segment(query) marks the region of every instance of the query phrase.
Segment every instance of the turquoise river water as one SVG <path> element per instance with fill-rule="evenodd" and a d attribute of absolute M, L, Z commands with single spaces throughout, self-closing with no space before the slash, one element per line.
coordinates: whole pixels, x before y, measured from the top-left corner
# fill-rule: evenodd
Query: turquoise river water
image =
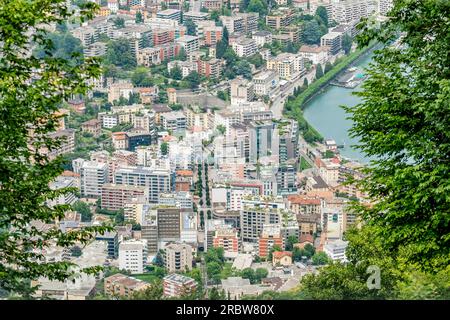
<path fill-rule="evenodd" d="M 360 102 L 360 98 L 352 95 L 352 92 L 360 90 L 360 86 L 351 89 L 328 85 L 324 90 L 309 101 L 304 111 L 304 117 L 314 128 L 320 132 L 325 139 L 334 139 L 338 145 L 344 145 L 344 148 L 340 150 L 341 155 L 347 158 L 359 161 L 366 164 L 369 160 L 351 145 L 358 143 L 357 139 L 349 137 L 348 131 L 352 125 L 352 121 L 347 119 L 348 115 L 340 106 L 344 105 L 349 106 L 354 106 Z M 368 66 L 373 57 L 372 53 L 357 61 L 354 66 L 361 70 Z"/>

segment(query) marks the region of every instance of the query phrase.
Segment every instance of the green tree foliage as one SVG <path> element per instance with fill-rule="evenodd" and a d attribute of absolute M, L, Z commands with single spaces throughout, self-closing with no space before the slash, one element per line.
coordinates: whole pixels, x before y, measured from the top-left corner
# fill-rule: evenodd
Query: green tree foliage
<path fill-rule="evenodd" d="M 316 45 L 320 44 L 320 40 L 321 36 L 322 36 L 321 31 L 319 24 L 316 20 L 311 20 L 304 23 L 304 29 L 302 35 L 302 40 L 305 44 L 312 45 Z"/>
<path fill-rule="evenodd" d="M 248 5 L 246 9 L 247 12 L 254 12 L 259 13 L 260 16 L 264 16 L 267 15 L 268 9 L 267 2 L 263 0 L 250 0 Z"/>
<path fill-rule="evenodd" d="M 216 287 L 214 287 L 208 292 L 208 296 L 209 300 L 225 300 L 226 296 L 225 297 L 225 292 L 222 290 L 219 291 Z"/>
<path fill-rule="evenodd" d="M 324 75 L 323 70 L 321 64 L 319 64 L 316 66 L 316 70 L 315 77 L 317 79 L 319 79 Z"/>
<path fill-rule="evenodd" d="M 163 266 L 164 268 L 164 263 L 163 254 L 162 250 L 159 250 L 156 255 L 155 257 L 154 264 L 155 265 L 162 268 Z"/>
<path fill-rule="evenodd" d="M 352 46 L 352 42 L 353 40 L 351 36 L 346 33 L 342 38 L 342 49 L 344 50 L 345 54 L 349 54 Z"/>
<path fill-rule="evenodd" d="M 259 68 L 265 64 L 264 60 L 261 55 L 262 54 L 257 53 L 247 58 L 247 61 L 252 64 L 257 68 Z"/>
<path fill-rule="evenodd" d="M 114 221 L 116 225 L 121 225 L 123 224 L 125 219 L 124 218 L 124 212 L 122 208 L 121 210 L 120 210 L 116 212 L 115 213 L 114 217 Z"/>
<path fill-rule="evenodd" d="M 225 26 L 223 29 L 222 36 L 221 40 L 217 42 L 216 47 L 216 57 L 218 58 L 223 58 L 226 52 L 229 47 L 228 43 L 229 39 L 229 35 L 228 30 Z"/>
<path fill-rule="evenodd" d="M 49 185 L 63 170 L 63 158 L 49 159 L 42 148 L 53 150 L 61 145 L 61 140 L 52 138 L 47 134 L 56 130 L 58 119 L 55 114 L 62 102 L 68 99 L 74 94 L 84 94 L 88 89 L 85 79 L 100 76 L 99 62 L 94 59 L 82 59 L 74 54 L 70 62 L 51 55 L 52 45 L 45 30 L 48 25 L 65 21 L 69 16 L 66 7 L 66 1 L 60 0 L 46 1 L 30 0 L 2 1 L 0 13 L 0 31 L 2 41 L 0 59 L 0 189 L 0 207 L 2 211 L 0 222 L 0 290 L 21 295 L 29 299 L 36 288 L 30 288 L 29 281 L 44 277 L 54 280 L 64 281 L 76 273 L 70 261 L 55 261 L 47 262 L 41 252 L 50 246 L 70 247 L 77 243 L 85 244 L 92 239 L 96 232 L 103 232 L 112 228 L 100 227 L 89 227 L 64 234 L 54 223 L 63 218 L 71 206 L 65 205 L 48 206 L 48 201 L 75 191 L 72 187 L 52 190 Z M 51 54 L 44 57 L 30 56 L 25 54 L 33 43 Z M 96 6 L 91 3 L 81 13 L 81 20 L 93 16 L 92 8 Z M 83 268 L 83 272 L 97 273 L 102 267 Z M 32 225 L 37 222 L 46 223 L 51 228 L 39 228 Z"/>
<path fill-rule="evenodd" d="M 223 125 L 219 125 L 218 124 L 217 129 L 222 135 L 225 134 L 226 130 L 226 127 Z"/>
<path fill-rule="evenodd" d="M 143 67 L 137 67 L 133 72 L 132 77 L 131 75 L 131 80 L 134 86 L 145 87 L 149 87 L 154 85 L 154 84 L 149 75 L 149 72 L 147 68 Z"/>
<path fill-rule="evenodd" d="M 76 257 L 80 257 L 82 255 L 82 251 L 80 247 L 78 246 L 73 246 L 70 250 L 71 256 Z"/>
<path fill-rule="evenodd" d="M 187 55 L 184 48 L 180 48 L 180 49 L 177 56 L 176 55 L 176 60 L 185 61 L 187 60 Z"/>
<path fill-rule="evenodd" d="M 120 39 L 111 41 L 108 44 L 108 49 L 106 54 L 106 58 L 107 62 L 119 67 L 129 70 L 136 67 L 136 59 L 134 54 L 132 53 L 129 41 L 125 37 Z"/>
<path fill-rule="evenodd" d="M 363 83 L 363 89 L 358 95 L 362 100 L 361 104 L 346 109 L 354 123 L 350 133 L 360 140 L 359 147 L 364 154 L 375 159 L 365 171 L 367 177 L 357 184 L 366 192 L 375 204 L 371 207 L 356 206 L 357 211 L 374 232 L 375 236 L 383 239 L 382 244 L 387 253 L 425 272 L 435 273 L 447 267 L 450 263 L 449 195 L 450 185 L 449 156 L 450 152 L 450 56 L 442 53 L 450 52 L 450 21 L 441 18 L 450 14 L 450 1 L 410 1 L 400 0 L 394 2 L 394 6 L 381 30 L 370 28 L 367 23 L 358 39 L 360 45 L 366 45 L 374 38 L 387 43 L 397 38 L 398 32 L 402 32 L 401 47 L 389 46 L 376 52 L 375 61 L 368 69 L 369 79 Z"/>
<path fill-rule="evenodd" d="M 181 80 L 182 78 L 182 72 L 181 68 L 177 65 L 174 65 L 176 66 L 172 68 L 170 72 L 170 77 L 176 80 Z"/>
<path fill-rule="evenodd" d="M 74 37 L 70 33 L 66 32 L 64 33 L 50 33 L 46 35 L 47 40 L 52 43 L 52 47 L 50 48 L 43 44 L 37 47 L 35 54 L 38 58 L 43 58 L 49 56 L 56 58 L 61 58 L 70 61 L 70 64 L 74 62 L 79 63 L 83 58 L 83 50 L 82 45 L 80 40 Z"/>
<path fill-rule="evenodd" d="M 239 7 L 240 12 L 246 12 L 248 6 L 250 2 L 250 0 L 241 0 Z"/>
<path fill-rule="evenodd" d="M 324 73 L 330 72 L 329 71 L 333 68 L 331 63 L 329 62 L 328 62 L 325 64 Z"/>
<path fill-rule="evenodd" d="M 195 23 L 194 23 L 192 19 L 188 19 L 184 21 L 184 26 L 186 27 L 186 31 L 188 35 L 196 36 L 196 29 L 197 28 Z"/>
<path fill-rule="evenodd" d="M 220 99 L 225 100 L 223 101 L 228 101 L 230 100 L 229 93 L 227 91 L 223 90 L 219 90 L 217 93 L 217 97 Z"/>
<path fill-rule="evenodd" d="M 262 279 L 267 278 L 268 274 L 268 270 L 265 268 L 257 268 L 255 271 L 255 276 L 257 280 L 258 283 L 261 282 Z"/>
<path fill-rule="evenodd" d="M 294 236 L 289 236 L 287 240 L 287 242 L 285 248 L 288 251 L 292 251 L 294 247 L 294 244 L 298 243 L 298 238 Z"/>
<path fill-rule="evenodd" d="M 144 22 L 143 16 L 141 12 L 142 11 L 137 11 L 136 15 L 135 16 L 135 22 L 138 24 L 140 24 Z"/>
<path fill-rule="evenodd" d="M 331 261 L 325 252 L 316 252 L 312 257 L 312 261 L 313 265 L 324 265 L 329 263 Z"/>
<path fill-rule="evenodd" d="M 119 29 L 125 27 L 125 20 L 122 18 L 118 17 L 113 20 L 113 22 L 114 26 Z"/>
<path fill-rule="evenodd" d="M 197 89 L 201 81 L 200 76 L 197 71 L 193 71 L 189 73 L 184 79 L 188 84 L 189 82 L 189 87 L 192 89 Z"/>
<path fill-rule="evenodd" d="M 245 60 L 241 60 L 234 64 L 232 68 L 234 76 L 242 76 L 247 79 L 252 79 L 252 72 L 251 67 L 249 62 Z"/>
<path fill-rule="evenodd" d="M 78 213 L 81 215 L 81 221 L 85 222 L 90 221 L 91 221 L 92 217 L 92 213 L 90 208 L 88 204 L 82 201 L 78 200 L 73 205 L 73 209 Z"/>
<path fill-rule="evenodd" d="M 315 16 L 318 16 L 322 22 L 327 28 L 329 24 L 328 19 L 328 14 L 326 8 L 322 6 L 318 6 L 315 13 Z"/>
<path fill-rule="evenodd" d="M 160 146 L 160 150 L 162 155 L 167 155 L 168 153 L 168 143 L 166 142 L 162 142 Z"/>
<path fill-rule="evenodd" d="M 310 258 L 314 255 L 316 251 L 314 246 L 308 243 L 308 244 L 305 245 L 303 249 L 304 249 L 304 255 L 308 257 L 309 258 Z"/>

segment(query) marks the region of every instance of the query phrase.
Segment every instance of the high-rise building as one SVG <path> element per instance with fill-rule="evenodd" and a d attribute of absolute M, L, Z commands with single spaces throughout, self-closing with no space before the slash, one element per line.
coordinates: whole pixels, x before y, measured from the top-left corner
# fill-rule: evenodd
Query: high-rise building
<path fill-rule="evenodd" d="M 148 190 L 149 202 L 153 203 L 157 203 L 159 199 L 159 194 L 165 192 L 169 192 L 171 189 L 171 175 L 169 169 L 155 169 L 148 167 L 143 167 L 139 166 L 137 167 L 133 167 L 119 168 L 115 173 L 115 177 L 114 179 L 116 184 L 122 184 L 138 186 L 143 186 L 149 189 Z"/>
<path fill-rule="evenodd" d="M 218 228 L 215 230 L 215 234 L 213 240 L 213 246 L 216 248 L 223 248 L 225 252 L 238 253 L 239 249 L 239 238 L 236 229 L 232 228 L 227 228 L 221 227 L 223 228 Z"/>
<path fill-rule="evenodd" d="M 278 246 L 279 248 L 283 249 L 283 239 L 281 233 L 281 229 L 279 224 L 264 224 L 262 232 L 258 240 L 259 256 L 262 257 L 267 257 L 270 251 L 274 246 Z"/>
<path fill-rule="evenodd" d="M 261 208 L 249 206 L 245 206 L 241 212 L 241 219 L 240 223 L 241 227 L 241 236 L 243 241 L 250 242 L 257 242 L 263 230 L 264 224 L 276 224 L 280 223 L 281 217 L 280 209 L 268 208 Z"/>
<path fill-rule="evenodd" d="M 254 121 L 249 124 L 249 163 L 256 163 L 259 159 L 263 157 L 268 156 L 278 155 L 279 149 L 279 137 L 276 131 L 276 124 L 271 121 Z"/>
<path fill-rule="evenodd" d="M 147 240 L 130 240 L 124 241 L 119 244 L 119 269 L 123 269 L 128 271 L 132 274 L 139 274 L 144 272 L 144 266 L 147 261 L 147 256 L 148 252 L 147 247 Z"/>
<path fill-rule="evenodd" d="M 157 208 L 157 216 L 158 236 L 158 240 L 167 242 L 174 241 L 180 241 L 180 221 L 181 223 L 180 214 L 180 209 L 176 208 Z"/>
<path fill-rule="evenodd" d="M 95 240 L 100 241 L 106 241 L 107 243 L 107 249 L 108 257 L 115 259 L 118 255 L 119 244 L 118 241 L 118 233 L 115 231 L 111 232 L 106 232 L 103 234 L 97 234 L 95 238 Z"/>
<path fill-rule="evenodd" d="M 192 256 L 193 249 L 190 245 L 183 243 L 171 243 L 166 245 L 164 249 L 164 258 L 166 270 L 169 272 L 183 272 L 188 271 L 192 269 L 193 255 Z"/>
<path fill-rule="evenodd" d="M 101 207 L 106 209 L 115 211 L 124 208 L 125 202 L 131 198 L 140 197 L 148 198 L 148 189 L 142 186 L 123 185 L 111 184 L 105 184 L 102 186 L 101 199 Z"/>
<path fill-rule="evenodd" d="M 101 189 L 103 184 L 107 183 L 108 179 L 108 165 L 105 163 L 100 163 L 92 161 L 84 161 L 80 169 L 80 178 L 81 192 L 82 196 L 89 197 L 101 197 Z"/>

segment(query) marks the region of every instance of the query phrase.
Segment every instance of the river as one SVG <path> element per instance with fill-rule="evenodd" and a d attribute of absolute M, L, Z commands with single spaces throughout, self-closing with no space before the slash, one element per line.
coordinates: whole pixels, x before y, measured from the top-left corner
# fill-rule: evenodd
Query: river
<path fill-rule="evenodd" d="M 318 130 L 325 139 L 334 139 L 338 145 L 346 146 L 340 150 L 341 155 L 350 159 L 356 160 L 362 163 L 366 163 L 370 160 L 359 151 L 350 146 L 357 144 L 359 140 L 349 137 L 348 131 L 352 125 L 352 120 L 346 119 L 348 115 L 340 106 L 344 105 L 349 106 L 354 106 L 360 102 L 360 98 L 352 95 L 352 92 L 360 90 L 360 85 L 353 89 L 339 87 L 328 85 L 323 92 L 318 94 L 308 102 L 304 111 L 304 118 L 317 130 Z M 361 58 L 354 66 L 360 69 L 367 67 L 373 57 L 373 53 Z"/>

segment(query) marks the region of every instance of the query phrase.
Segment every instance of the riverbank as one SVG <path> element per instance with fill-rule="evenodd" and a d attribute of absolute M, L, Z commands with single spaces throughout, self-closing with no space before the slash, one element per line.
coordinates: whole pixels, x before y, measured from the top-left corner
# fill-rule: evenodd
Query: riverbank
<path fill-rule="evenodd" d="M 366 48 L 358 49 L 346 56 L 340 61 L 334 65 L 332 69 L 320 78 L 316 80 L 310 85 L 300 94 L 296 98 L 294 103 L 298 104 L 303 110 L 308 101 L 311 100 L 314 96 L 316 94 L 344 71 L 351 65 L 364 56 L 371 53 L 375 48 L 378 43 L 374 42 Z"/>
<path fill-rule="evenodd" d="M 303 111 L 307 103 L 323 90 L 333 80 L 343 72 L 351 65 L 374 50 L 377 44 L 377 41 L 366 47 L 355 51 L 346 56 L 340 61 L 334 64 L 333 68 L 326 73 L 320 78 L 311 83 L 308 87 L 299 89 L 299 93 L 295 96 L 290 96 L 285 104 L 284 113 L 288 118 L 295 119 L 299 124 L 299 130 L 302 134 L 304 138 L 308 143 L 321 142 L 323 141 L 323 137 L 315 128 L 310 125 L 303 115 Z"/>

